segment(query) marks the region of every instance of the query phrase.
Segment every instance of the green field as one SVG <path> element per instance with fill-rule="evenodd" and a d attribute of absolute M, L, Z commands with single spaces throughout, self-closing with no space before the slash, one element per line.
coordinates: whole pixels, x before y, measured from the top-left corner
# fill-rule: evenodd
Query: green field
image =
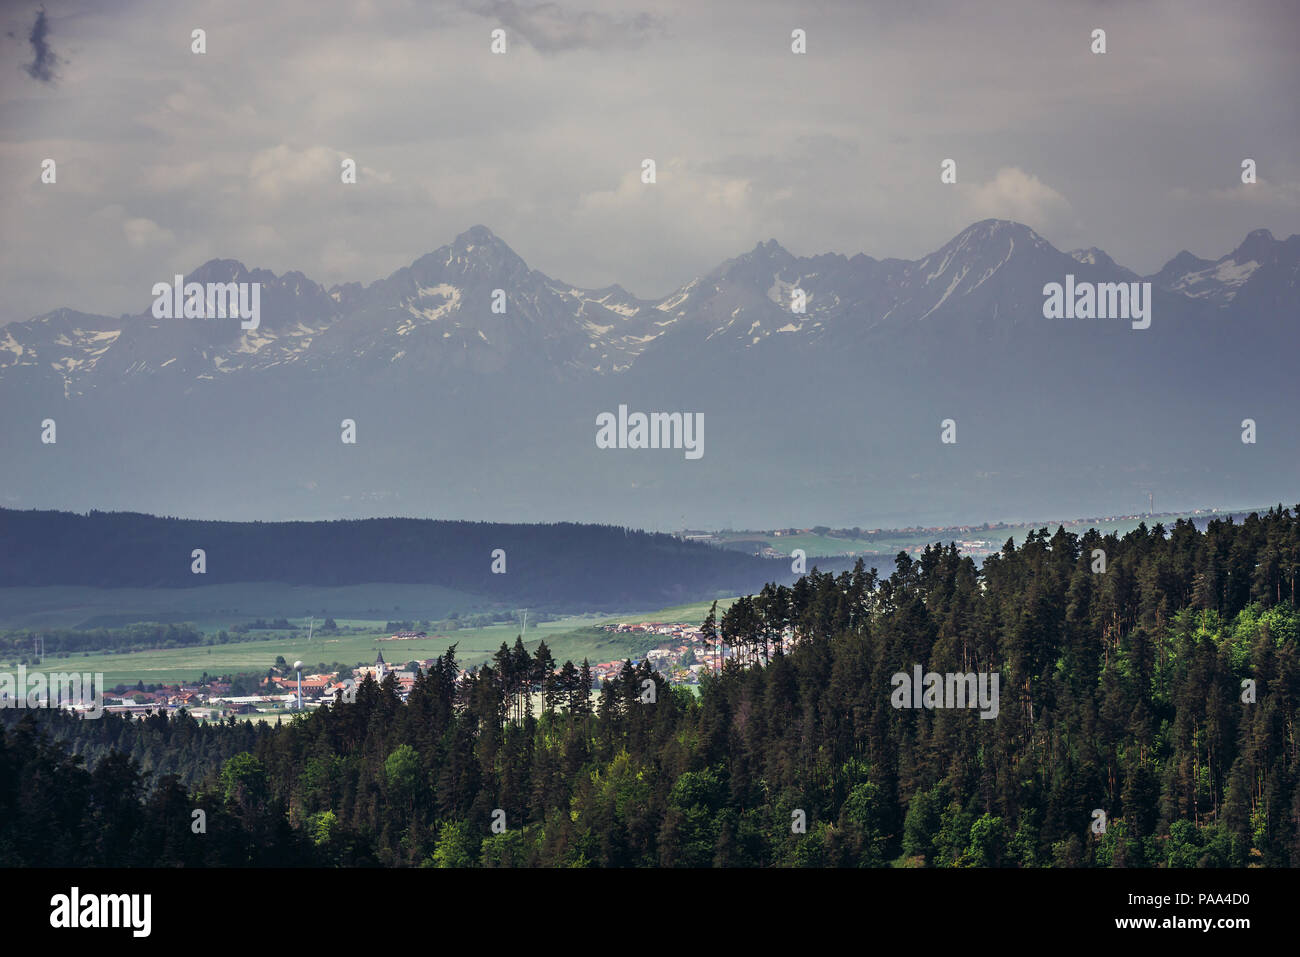
<path fill-rule="evenodd" d="M 291 623 L 303 627 L 303 632 L 267 632 L 265 638 L 218 645 L 119 653 L 94 652 L 66 657 L 50 656 L 47 666 L 103 674 L 105 688 L 142 681 L 147 685 L 195 680 L 205 672 L 211 675 L 266 671 L 280 655 L 289 663 L 301 658 L 309 669 L 338 662 L 348 665 L 373 662 L 379 650 L 391 666 L 440 655 L 454 642 L 458 661 L 466 667 L 487 662 L 503 642 L 511 646 L 519 632 L 518 624 L 505 623 L 433 634 L 422 640 L 388 641 L 387 618 L 336 618 L 338 626 L 366 629 L 360 634 L 324 635 L 318 631 L 307 641 L 307 617 L 289 617 Z M 612 634 L 597 626 L 612 622 L 671 621 L 702 622 L 710 603 L 698 603 L 645 612 L 573 616 L 527 626 L 526 643 L 532 650 L 544 639 L 557 661 L 589 659 L 594 663 L 644 655 L 659 639 L 633 634 Z M 236 618 L 179 617 L 175 620 L 191 621 L 206 632 L 227 628 L 251 614 L 242 611 Z M 282 602 L 270 611 L 258 611 L 258 615 L 281 615 Z M 69 593 L 67 597 L 89 608 L 86 597 Z M 393 610 L 394 615 L 417 614 L 404 607 Z M 720 612 L 731 604 L 729 599 L 719 601 Z M 384 590 L 409 586 L 375 586 Z"/>

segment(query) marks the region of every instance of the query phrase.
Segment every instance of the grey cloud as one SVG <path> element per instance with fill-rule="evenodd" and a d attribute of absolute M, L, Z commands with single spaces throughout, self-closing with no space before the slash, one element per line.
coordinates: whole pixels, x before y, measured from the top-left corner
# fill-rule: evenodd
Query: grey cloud
<path fill-rule="evenodd" d="M 503 28 L 518 35 L 540 53 L 551 54 L 577 49 L 603 49 L 637 47 L 663 31 L 663 20 L 644 11 L 628 18 L 619 18 L 603 13 L 587 10 L 565 10 L 558 3 L 520 4 L 510 0 L 493 0 L 489 3 L 476 4 L 470 7 L 475 13 L 499 21 Z"/>
<path fill-rule="evenodd" d="M 52 84 L 56 78 L 54 70 L 60 60 L 48 43 L 49 25 L 46 13 L 43 7 L 38 12 L 37 17 L 29 35 L 29 40 L 32 46 L 34 55 L 33 61 L 24 67 L 29 76 L 43 83 Z"/>
<path fill-rule="evenodd" d="M 15 33 L 0 53 L 0 284 L 6 292 L 0 323 L 62 306 L 116 313 L 141 309 L 139 287 L 215 256 L 276 270 L 300 269 L 320 282 L 373 281 L 438 247 L 475 222 L 486 224 L 537 270 L 592 289 L 617 281 L 638 295 L 659 296 L 770 236 L 800 256 L 830 251 L 920 259 L 983 215 L 1012 216 L 1015 182 L 997 192 L 999 170 L 1016 168 L 1068 199 L 1069 210 L 1032 226 L 1061 249 L 1096 246 L 1139 273 L 1154 272 L 1183 247 L 1215 259 L 1259 226 L 1283 237 L 1299 231 L 1300 128 L 1295 121 L 1300 62 L 1293 53 L 1297 4 L 1250 0 L 1243 15 L 1180 0 L 1149 0 L 1102 10 L 1112 52 L 1101 58 L 1088 51 L 1091 11 L 1013 0 L 985 9 L 951 0 L 898 4 L 818 3 L 796 9 L 781 0 L 463 0 L 435 7 L 340 0 L 223 0 L 200 25 L 188 8 L 157 0 L 59 0 L 51 2 L 42 43 L 57 33 L 57 93 L 25 76 L 38 0 L 27 0 L 4 25 Z M 354 187 L 340 184 L 337 155 L 317 167 L 288 156 L 254 172 L 251 159 L 282 144 L 336 151 L 367 171 Z M 176 236 L 169 247 L 122 242 L 126 221 L 149 220 Z M 189 53 L 189 32 L 196 24 L 239 42 L 211 45 L 206 59 Z M 517 58 L 490 55 L 488 32 L 505 27 Z M 1260 185 L 1241 187 L 1238 163 L 1248 155 L 1259 162 Z M 58 158 L 58 187 L 41 185 L 37 160 Z M 795 25 L 808 30 L 808 55 L 792 55 L 788 38 Z M 959 163 L 956 188 L 939 182 L 939 162 L 949 156 Z M 643 187 L 638 172 L 645 156 L 658 162 L 659 182 Z M 153 56 L 123 56 L 147 39 L 160 45 Z M 105 222 L 90 217 L 113 203 L 121 213 Z"/>

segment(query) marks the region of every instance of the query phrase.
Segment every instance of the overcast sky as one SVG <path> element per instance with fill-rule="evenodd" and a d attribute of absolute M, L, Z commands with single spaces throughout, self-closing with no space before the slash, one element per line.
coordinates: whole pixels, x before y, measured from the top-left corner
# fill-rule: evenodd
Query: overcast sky
<path fill-rule="evenodd" d="M 830 251 L 916 259 L 973 221 L 992 216 L 1025 222 L 1063 250 L 1098 245 L 1123 265 L 1148 274 L 1183 248 L 1213 260 L 1260 226 L 1281 237 L 1300 231 L 1300 3 L 1276 2 L 773 3 L 760 0 L 406 2 L 45 0 L 0 5 L 0 266 L 2 323 L 64 306 L 114 315 L 148 308 L 152 284 L 220 256 L 280 272 L 296 269 L 325 284 L 380 279 L 477 223 L 488 225 L 534 268 L 581 286 L 620 284 L 652 299 L 770 237 L 800 256 Z M 1246 156 L 1258 161 L 1258 185 L 1242 186 L 1239 165 Z M 642 185 L 639 164 L 648 156 L 658 163 L 658 183 Z M 939 183 L 940 162 L 957 160 L 957 186 Z M 358 163 L 358 185 L 339 182 L 344 157 Z M 506 29 L 508 53 L 490 53 L 490 31 Z M 207 54 L 191 54 L 192 29 L 207 30 Z M 1108 53 L 1092 55 L 1090 33 L 1105 28 Z M 40 164 L 56 159 L 57 184 L 40 184 Z M 790 53 L 794 28 L 807 30 L 807 54 Z"/>

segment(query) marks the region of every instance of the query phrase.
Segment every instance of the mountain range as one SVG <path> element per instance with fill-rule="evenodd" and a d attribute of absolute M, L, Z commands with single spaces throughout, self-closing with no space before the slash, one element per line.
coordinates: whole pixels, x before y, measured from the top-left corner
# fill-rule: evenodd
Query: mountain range
<path fill-rule="evenodd" d="M 1062 252 L 1024 224 L 986 219 L 919 261 L 825 254 L 799 258 L 769 239 L 656 300 L 639 299 L 618 285 L 584 290 L 536 271 L 489 229 L 477 225 L 384 279 L 325 288 L 298 271 L 279 275 L 227 259 L 205 262 L 186 282 L 261 282 L 261 323 L 244 330 L 237 319 L 156 319 L 143 289 L 141 313 L 114 317 L 62 309 L 0 327 L 0 505 L 16 508 L 124 509 L 216 519 L 305 519 L 394 515 L 504 521 L 594 521 L 658 528 L 837 524 L 861 526 L 1065 517 L 1137 510 L 1150 493 L 1167 509 L 1295 499 L 1300 477 L 1296 360 L 1300 352 L 1300 235 L 1281 240 L 1260 229 L 1215 262 L 1181 251 L 1156 273 L 1142 278 L 1097 249 Z M 670 449 L 596 448 L 596 416 L 627 409 L 704 414 L 704 455 L 693 461 Z M 1140 331 L 1121 319 L 1044 319 L 1044 284 L 1150 282 L 1152 323 Z M 341 442 L 342 420 L 356 422 L 356 444 Z M 56 420 L 56 442 L 41 442 L 46 419 Z M 1242 442 L 1244 419 L 1255 420 L 1256 442 Z"/>

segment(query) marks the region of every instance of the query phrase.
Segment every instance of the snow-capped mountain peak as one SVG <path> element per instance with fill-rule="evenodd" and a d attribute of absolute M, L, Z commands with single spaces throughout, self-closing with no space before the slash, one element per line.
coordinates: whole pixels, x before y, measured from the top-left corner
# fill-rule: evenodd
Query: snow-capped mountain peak
<path fill-rule="evenodd" d="M 279 374 L 287 368 L 346 375 L 361 367 L 427 377 L 448 368 L 489 372 L 514 362 L 539 364 L 566 374 L 610 374 L 626 370 L 652 349 L 662 355 L 698 342 L 764 349 L 827 341 L 843 351 L 861 348 L 862 337 L 893 328 L 962 328 L 984 336 L 1041 318 L 1042 286 L 1071 272 L 1103 282 L 1137 279 L 1097 247 L 1064 254 L 1024 224 L 992 219 L 972 224 L 935 251 L 915 261 L 832 254 L 798 258 L 771 238 L 656 300 L 640 300 L 616 284 L 597 289 L 580 288 L 535 271 L 487 226 L 473 226 L 443 246 L 372 284 L 349 283 L 326 290 L 299 271 L 274 274 L 231 259 L 212 259 L 193 270 L 187 282 L 262 282 L 260 327 L 243 330 L 237 321 L 153 318 L 144 299 L 140 313 L 118 319 L 59 310 L 5 328 L 0 336 L 0 381 L 53 379 L 67 396 L 153 375 L 196 383 L 225 379 L 243 372 Z M 1163 291 L 1223 308 L 1245 289 L 1273 310 L 1295 298 L 1300 236 L 1279 242 L 1266 230 L 1255 230 L 1231 253 L 1212 263 L 1182 251 L 1150 280 Z"/>

